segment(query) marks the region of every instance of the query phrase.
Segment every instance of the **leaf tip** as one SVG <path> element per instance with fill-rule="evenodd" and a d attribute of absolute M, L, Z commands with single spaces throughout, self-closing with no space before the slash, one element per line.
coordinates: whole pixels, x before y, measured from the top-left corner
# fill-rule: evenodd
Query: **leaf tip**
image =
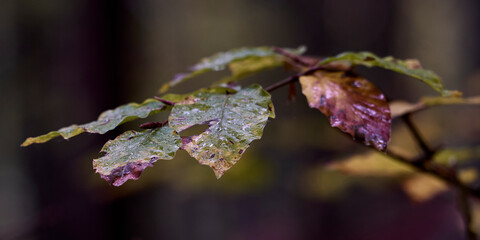
<path fill-rule="evenodd" d="M 22 147 L 26 147 L 32 144 L 33 142 L 31 137 L 27 138 L 20 146 Z"/>
<path fill-rule="evenodd" d="M 441 95 L 444 97 L 460 97 L 464 94 L 460 91 L 456 90 L 442 90 Z"/>
<path fill-rule="evenodd" d="M 215 175 L 218 181 L 222 176 L 223 176 L 224 172 L 216 171 L 214 170 Z"/>
<path fill-rule="evenodd" d="M 117 187 L 123 185 L 126 181 L 130 180 L 137 180 L 143 172 L 147 167 L 152 167 L 156 159 L 152 158 L 152 160 L 148 162 L 138 161 L 140 162 L 130 162 L 122 166 L 116 168 L 111 171 L 110 170 L 110 174 L 104 174 L 94 167 L 97 173 L 99 173 L 103 179 L 107 181 L 110 184 Z"/>
<path fill-rule="evenodd" d="M 169 88 L 169 84 L 168 83 L 163 85 L 162 86 L 158 91 L 160 94 L 165 93 L 167 91 L 168 91 Z"/>

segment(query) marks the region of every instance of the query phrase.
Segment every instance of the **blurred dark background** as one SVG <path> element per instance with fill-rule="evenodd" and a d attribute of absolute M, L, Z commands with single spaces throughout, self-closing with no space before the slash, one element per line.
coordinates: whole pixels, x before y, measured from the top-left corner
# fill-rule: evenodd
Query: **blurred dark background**
<path fill-rule="evenodd" d="M 325 117 L 308 107 L 303 96 L 298 95 L 296 103 L 288 102 L 286 88 L 273 93 L 278 118 L 269 122 L 261 141 L 255 141 L 240 162 L 218 182 L 209 168 L 198 164 L 184 152 L 179 152 L 175 160 L 157 162 L 153 168 L 147 169 L 138 181 L 130 181 L 120 188 L 110 186 L 93 171 L 91 160 L 98 157 L 102 144 L 129 128 L 137 128 L 140 120 L 104 135 L 83 134 L 68 141 L 57 139 L 48 143 L 22 148 L 18 147 L 26 137 L 40 135 L 67 125 L 92 121 L 103 111 L 128 102 L 139 102 L 156 94 L 158 88 L 176 73 L 182 72 L 201 58 L 217 52 L 244 46 L 273 45 L 283 47 L 307 46 L 310 55 L 327 56 L 350 50 L 369 50 L 381 56 L 391 55 L 401 58 L 416 58 L 443 77 L 446 88 L 462 90 L 466 96 L 480 95 L 480 2 L 473 0 L 396 0 L 333 1 L 281 0 L 260 1 L 136 0 L 44 0 L 1 0 L 0 5 L 0 217 L 0 239 L 358 239 L 362 240 L 399 239 L 463 239 L 463 225 L 451 190 L 423 203 L 412 202 L 396 184 L 378 179 L 370 184 L 351 186 L 341 194 L 336 191 L 342 176 L 318 178 L 312 177 L 312 169 L 318 169 L 322 163 L 370 150 L 355 143 L 348 137 L 329 127 Z M 430 143 L 451 146 L 474 146 L 480 144 L 479 107 L 443 107 L 422 112 L 415 119 Z M 418 81 L 377 69 L 359 69 L 391 99 L 417 100 L 424 95 L 436 95 L 433 91 Z M 172 92 L 187 92 L 219 79 L 224 73 L 214 73 L 174 88 Z M 287 76 L 283 71 L 268 71 L 244 82 L 257 82 L 266 86 Z M 407 148 L 413 145 L 401 130 L 401 123 L 394 122 L 392 144 Z"/>

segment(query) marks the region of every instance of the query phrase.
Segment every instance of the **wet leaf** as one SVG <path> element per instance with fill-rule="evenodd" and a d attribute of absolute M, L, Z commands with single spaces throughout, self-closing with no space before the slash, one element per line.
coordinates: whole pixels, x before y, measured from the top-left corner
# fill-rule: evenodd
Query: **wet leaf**
<path fill-rule="evenodd" d="M 196 95 L 202 93 L 223 94 L 234 94 L 238 91 L 237 90 L 229 88 L 221 87 L 214 87 L 210 88 L 202 88 L 191 93 L 183 94 L 174 94 L 172 93 L 163 95 L 161 98 L 170 101 L 174 103 L 177 103 L 182 101 L 189 96 L 194 95 Z"/>
<path fill-rule="evenodd" d="M 349 134 L 356 139 L 362 140 L 366 146 L 372 145 L 383 152 L 386 148 L 390 137 L 391 119 L 389 107 L 383 94 L 371 83 L 364 78 L 346 75 L 344 72 L 337 72 L 317 71 L 312 75 L 304 76 L 300 77 L 300 82 L 302 86 L 302 92 L 306 96 L 310 107 L 318 109 L 329 118 L 330 124 Z"/>
<path fill-rule="evenodd" d="M 172 87 L 186 80 L 210 71 L 220 71 L 225 69 L 227 65 L 236 61 L 245 60 L 249 58 L 254 59 L 243 63 L 257 65 L 257 66 L 250 69 L 251 70 L 256 68 L 256 72 L 265 68 L 265 63 L 259 65 L 258 63 L 263 61 L 262 58 L 269 58 L 273 56 L 279 56 L 273 49 L 272 47 L 257 47 L 249 48 L 245 47 L 243 48 L 235 49 L 225 52 L 221 52 L 209 57 L 203 59 L 195 65 L 191 67 L 191 72 L 178 74 L 169 82 L 163 85 L 160 90 L 162 94 Z M 284 49 L 286 51 L 298 54 L 305 52 L 305 47 L 303 46 L 296 49 Z M 237 74 L 247 71 L 244 66 L 244 70 L 237 70 Z"/>
<path fill-rule="evenodd" d="M 395 101 L 390 103 L 390 106 L 392 114 L 392 118 L 403 116 L 403 115 L 419 111 L 429 107 L 445 105 L 480 105 L 480 96 L 476 96 L 472 97 L 465 98 L 459 97 L 423 97 L 419 102 L 415 103 L 411 103 L 403 101 Z"/>
<path fill-rule="evenodd" d="M 318 65 L 324 65 L 332 62 L 341 61 L 345 61 L 349 62 L 353 65 L 362 65 L 368 67 L 379 67 L 390 70 L 416 78 L 427 84 L 444 96 L 458 96 L 459 92 L 455 91 L 445 90 L 442 84 L 440 77 L 433 72 L 422 68 L 418 60 L 414 59 L 401 60 L 390 57 L 381 58 L 370 52 L 346 52 L 336 56 L 327 58 L 321 61 Z"/>
<path fill-rule="evenodd" d="M 173 158 L 176 152 L 181 146 L 181 138 L 171 127 L 165 126 L 160 128 L 148 130 L 140 132 L 132 131 L 128 131 L 122 134 L 113 140 L 108 141 L 103 147 L 101 151 L 105 153 L 103 157 L 93 160 L 94 169 L 108 182 L 118 187 L 130 179 L 138 179 L 146 167 L 151 167 L 158 160 L 169 160 Z"/>
<path fill-rule="evenodd" d="M 262 89 L 261 86 L 255 84 L 233 94 L 225 94 L 200 92 L 190 96 L 175 105 L 172 110 L 169 120 L 170 126 L 178 132 L 185 130 L 195 125 L 207 124 L 210 127 L 198 135 L 184 138 L 182 148 L 186 150 L 191 156 L 198 160 L 200 164 L 210 166 L 214 171 L 218 179 L 238 161 L 253 140 L 260 139 L 269 116 L 273 116 L 272 104 L 269 93 Z"/>
<path fill-rule="evenodd" d="M 50 132 L 47 134 L 36 137 L 31 137 L 24 141 L 21 146 L 25 147 L 34 143 L 43 143 L 57 137 L 62 136 L 65 140 L 85 132 L 103 134 L 126 122 L 132 121 L 139 118 L 145 118 L 162 110 L 166 107 L 164 104 L 154 99 L 146 99 L 142 104 L 132 103 L 120 106 L 112 110 L 108 110 L 102 113 L 96 121 L 80 125 L 73 125 L 59 129 L 59 130 Z"/>

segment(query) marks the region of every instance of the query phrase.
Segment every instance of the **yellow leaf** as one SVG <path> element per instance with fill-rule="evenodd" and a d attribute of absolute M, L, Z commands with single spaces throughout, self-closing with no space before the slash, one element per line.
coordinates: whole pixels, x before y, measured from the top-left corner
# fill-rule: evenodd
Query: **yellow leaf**
<path fill-rule="evenodd" d="M 403 186 L 404 191 L 408 194 L 411 199 L 418 202 L 423 202 L 429 200 L 438 194 L 447 190 L 448 190 L 448 185 L 444 182 L 434 177 L 424 174 L 416 174 L 409 178 L 404 181 Z"/>
<path fill-rule="evenodd" d="M 395 176 L 397 177 L 407 175 L 415 172 L 415 170 L 411 167 L 402 163 L 397 162 L 393 160 L 383 153 L 371 151 L 367 153 L 359 155 L 355 155 L 343 161 L 339 161 L 328 165 L 328 169 L 337 170 L 354 175 L 383 177 L 388 176 Z"/>

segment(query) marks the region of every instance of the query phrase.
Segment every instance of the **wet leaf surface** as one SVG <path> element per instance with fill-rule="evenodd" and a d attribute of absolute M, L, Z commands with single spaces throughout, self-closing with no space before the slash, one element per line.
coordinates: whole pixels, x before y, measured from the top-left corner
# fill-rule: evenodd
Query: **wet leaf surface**
<path fill-rule="evenodd" d="M 442 84 L 440 77 L 430 70 L 423 69 L 418 60 L 414 59 L 401 60 L 390 57 L 381 58 L 370 52 L 346 52 L 336 56 L 327 58 L 321 61 L 318 65 L 323 65 L 338 61 L 346 61 L 354 65 L 362 65 L 368 67 L 379 67 L 390 70 L 416 78 L 427 84 L 444 96 L 458 96 L 460 93 L 456 91 L 445 90 Z"/>
<path fill-rule="evenodd" d="M 330 124 L 349 134 L 356 139 L 362 140 L 366 146 L 372 145 L 379 150 L 384 151 L 390 138 L 391 119 L 389 106 L 383 94 L 371 83 L 365 79 L 360 77 L 346 75 L 344 72 L 337 72 L 317 71 L 312 75 L 304 76 L 300 77 L 300 82 L 302 86 L 302 92 L 306 97 L 310 107 L 318 109 L 329 118 Z"/>
<path fill-rule="evenodd" d="M 161 87 L 160 92 L 163 93 L 172 87 L 182 82 L 207 72 L 224 70 L 228 65 L 237 61 L 243 61 L 243 65 L 241 67 L 238 65 L 234 65 L 232 71 L 237 74 L 246 74 L 246 72 L 257 71 L 263 70 L 263 69 L 276 66 L 277 62 L 275 61 L 264 61 L 263 58 L 269 59 L 273 56 L 279 56 L 273 49 L 272 47 L 255 47 L 251 48 L 246 47 L 235 49 L 225 52 L 221 52 L 207 58 L 203 58 L 201 61 L 190 68 L 191 72 L 177 74 L 172 80 Z M 306 51 L 305 47 L 300 47 L 296 49 L 285 49 L 285 51 L 291 52 L 297 54 L 301 54 Z"/>
<path fill-rule="evenodd" d="M 93 160 L 94 169 L 108 182 L 118 187 L 130 179 L 138 179 L 146 167 L 151 167 L 158 160 L 169 160 L 173 158 L 176 152 L 181 146 L 181 138 L 171 127 L 165 126 L 160 128 L 148 130 L 140 132 L 132 131 L 128 131 L 122 134 L 113 140 L 108 141 L 103 147 L 101 151 L 105 153 L 103 157 Z"/>
<path fill-rule="evenodd" d="M 195 125 L 207 124 L 209 127 L 203 132 L 197 135 L 183 138 L 183 143 L 182 148 L 186 150 L 191 156 L 198 160 L 200 164 L 210 166 L 218 179 L 238 161 L 253 140 L 260 139 L 269 116 L 274 118 L 273 107 L 269 94 L 258 85 L 255 84 L 241 90 L 234 94 L 223 94 L 208 92 L 200 92 L 193 95 L 189 96 L 175 105 L 172 110 L 169 120 L 169 125 L 179 133 Z"/>
<path fill-rule="evenodd" d="M 142 104 L 132 103 L 120 106 L 112 110 L 108 110 L 102 113 L 96 121 L 80 125 L 72 125 L 68 127 L 62 128 L 56 131 L 52 131 L 47 134 L 36 137 L 31 137 L 24 141 L 21 146 L 27 146 L 36 143 L 43 143 L 57 137 L 62 136 L 65 140 L 85 132 L 103 134 L 126 122 L 132 121 L 139 118 L 145 118 L 162 110 L 166 107 L 164 104 L 154 99 L 146 99 Z"/>
<path fill-rule="evenodd" d="M 175 94 L 171 93 L 163 95 L 161 98 L 170 101 L 174 103 L 177 103 L 182 101 L 189 96 L 194 95 L 196 95 L 202 93 L 223 94 L 234 94 L 238 91 L 236 90 L 231 88 L 221 87 L 214 87 L 210 88 L 202 88 L 198 90 L 191 93 L 183 94 Z"/>

